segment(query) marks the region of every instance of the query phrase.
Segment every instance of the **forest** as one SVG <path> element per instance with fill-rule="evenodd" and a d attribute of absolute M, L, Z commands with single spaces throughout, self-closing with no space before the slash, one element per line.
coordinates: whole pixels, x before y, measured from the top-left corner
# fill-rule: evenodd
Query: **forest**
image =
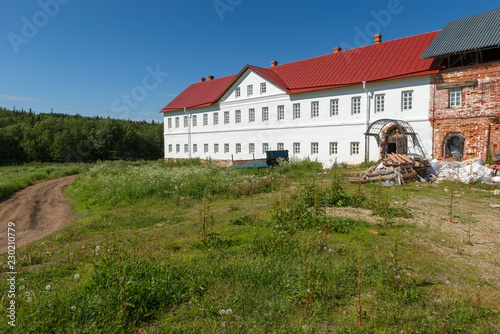
<path fill-rule="evenodd" d="M 33 162 L 93 162 L 99 160 L 151 160 L 163 158 L 163 124 L 154 122 L 122 120 L 98 117 L 84 117 L 80 115 L 72 115 L 53 113 L 35 113 L 31 110 L 10 110 L 0 107 L 0 165 L 6 165 Z"/>

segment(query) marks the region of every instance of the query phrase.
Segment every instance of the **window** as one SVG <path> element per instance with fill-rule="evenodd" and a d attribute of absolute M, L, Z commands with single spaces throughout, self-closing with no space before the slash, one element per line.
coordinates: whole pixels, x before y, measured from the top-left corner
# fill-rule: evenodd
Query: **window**
<path fill-rule="evenodd" d="M 197 126 L 197 115 L 193 115 L 192 117 L 193 127 Z"/>
<path fill-rule="evenodd" d="M 176 153 L 179 153 L 180 151 L 180 144 L 176 144 Z"/>
<path fill-rule="evenodd" d="M 213 124 L 216 125 L 220 122 L 219 121 L 218 112 L 215 112 L 213 115 Z"/>
<path fill-rule="evenodd" d="M 269 151 L 269 144 L 267 143 L 263 143 L 262 148 L 263 153 L 267 153 L 265 152 Z"/>
<path fill-rule="evenodd" d="M 358 155 L 359 153 L 359 142 L 351 142 L 350 145 L 350 154 L 353 155 Z"/>
<path fill-rule="evenodd" d="M 175 127 L 178 128 L 179 128 L 179 117 L 176 117 L 175 120 Z"/>
<path fill-rule="evenodd" d="M 197 144 L 193 144 L 193 153 L 197 153 Z"/>
<path fill-rule="evenodd" d="M 338 143 L 336 142 L 330 142 L 330 155 L 336 155 L 338 152 Z"/>
<path fill-rule="evenodd" d="M 405 91 L 403 92 L 402 93 L 402 110 L 410 110 L 412 109 L 412 105 L 413 91 Z"/>
<path fill-rule="evenodd" d="M 237 123 L 241 123 L 241 110 L 236 110 L 235 113 L 235 122 Z"/>
<path fill-rule="evenodd" d="M 224 145 L 224 153 L 229 153 L 229 145 L 230 144 L 226 143 Z"/>
<path fill-rule="evenodd" d="M 462 89 L 460 88 L 451 88 L 453 89 L 449 89 L 449 107 L 461 106 L 462 94 Z"/>
<path fill-rule="evenodd" d="M 311 103 L 311 117 L 314 118 L 319 117 L 319 102 L 317 101 Z"/>
<path fill-rule="evenodd" d="M 230 116 L 229 111 L 225 111 L 227 112 L 224 112 L 224 124 L 229 124 L 230 120 Z"/>
<path fill-rule="evenodd" d="M 330 102 L 330 116 L 333 116 L 338 115 L 339 109 L 339 99 L 332 99 Z"/>
<path fill-rule="evenodd" d="M 353 115 L 362 113 L 361 112 L 361 97 L 353 97 L 352 100 L 352 107 L 351 114 Z"/>
<path fill-rule="evenodd" d="M 300 143 L 293 143 L 293 153 L 296 154 L 300 154 Z"/>
<path fill-rule="evenodd" d="M 251 108 L 253 109 L 249 109 L 249 122 L 255 122 L 255 109 Z"/>
<path fill-rule="evenodd" d="M 219 144 L 214 144 L 214 153 L 219 153 Z"/>
<path fill-rule="evenodd" d="M 208 114 L 204 114 L 203 117 L 203 126 L 207 126 L 208 124 Z"/>
<path fill-rule="evenodd" d="M 208 144 L 204 144 L 204 153 L 208 153 L 209 149 L 209 145 Z"/>
<path fill-rule="evenodd" d="M 248 85 L 247 88 L 247 96 L 252 96 L 253 94 L 253 85 Z"/>
<path fill-rule="evenodd" d="M 278 120 L 283 120 L 284 118 L 284 106 L 282 105 L 280 106 L 278 106 L 277 115 L 278 113 Z"/>
<path fill-rule="evenodd" d="M 298 103 L 293 105 L 293 118 L 296 119 L 300 118 L 300 103 Z"/>
<path fill-rule="evenodd" d="M 255 145 L 254 143 L 250 143 L 249 146 L 249 153 L 255 153 Z"/>
<path fill-rule="evenodd" d="M 260 93 L 262 94 L 266 93 L 267 89 L 267 86 L 265 82 L 263 83 L 261 83 L 260 88 Z"/>
<path fill-rule="evenodd" d="M 184 144 L 184 153 L 188 153 L 189 148 L 188 144 Z"/>
<path fill-rule="evenodd" d="M 269 119 L 269 111 L 268 107 L 263 107 L 262 110 L 262 121 L 268 121 Z"/>
<path fill-rule="evenodd" d="M 169 129 L 172 128 L 172 119 L 170 118 L 168 118 L 168 127 Z"/>
<path fill-rule="evenodd" d="M 375 95 L 375 113 L 380 113 L 385 111 L 385 94 L 378 94 L 380 95 Z"/>
<path fill-rule="evenodd" d="M 237 87 L 235 91 L 235 97 L 237 98 L 241 96 L 241 91 L 240 87 Z"/>
<path fill-rule="evenodd" d="M 169 144 L 168 148 L 168 152 L 171 153 L 172 151 L 172 144 Z"/>
<path fill-rule="evenodd" d="M 277 150 L 284 150 L 284 143 L 278 143 L 277 146 Z"/>
<path fill-rule="evenodd" d="M 239 153 L 241 153 L 241 145 L 242 144 L 238 143 L 236 145 L 236 151 L 237 155 Z"/>
<path fill-rule="evenodd" d="M 184 126 L 184 127 L 188 127 L 188 116 L 184 116 L 184 124 L 183 122 Z"/>
<path fill-rule="evenodd" d="M 318 154 L 319 150 L 319 143 L 315 142 L 313 143 L 311 143 L 311 154 Z"/>

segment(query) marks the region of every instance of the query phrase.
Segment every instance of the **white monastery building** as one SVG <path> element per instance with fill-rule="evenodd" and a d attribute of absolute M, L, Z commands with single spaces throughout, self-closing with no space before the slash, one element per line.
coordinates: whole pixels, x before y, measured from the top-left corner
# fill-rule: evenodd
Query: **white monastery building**
<path fill-rule="evenodd" d="M 274 60 L 268 68 L 246 65 L 238 74 L 216 79 L 212 77 L 190 85 L 163 109 L 164 121 L 165 159 L 196 158 L 218 160 L 242 160 L 264 158 L 266 150 L 289 150 L 289 157 L 306 158 L 322 162 L 325 167 L 331 166 L 335 161 L 356 164 L 368 160 L 376 161 L 386 154 L 392 152 L 422 155 L 432 150 L 432 130 L 429 118 L 429 109 L 431 101 L 431 77 L 439 71 L 437 59 L 420 59 L 421 55 L 437 35 L 439 31 L 383 42 L 380 35 L 376 35 L 374 44 L 349 50 L 334 49 L 333 53 L 317 57 L 280 65 Z"/>

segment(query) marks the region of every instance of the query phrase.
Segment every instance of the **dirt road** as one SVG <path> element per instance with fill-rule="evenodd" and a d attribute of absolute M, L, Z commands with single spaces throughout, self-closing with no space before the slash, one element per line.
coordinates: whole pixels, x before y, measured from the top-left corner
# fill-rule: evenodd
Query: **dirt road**
<path fill-rule="evenodd" d="M 73 220 L 73 214 L 67 202 L 67 198 L 62 194 L 63 189 L 77 179 L 77 175 L 57 179 L 43 182 L 29 187 L 17 192 L 4 201 L 0 203 L 0 253 L 7 251 L 7 226 L 9 222 L 15 222 L 16 247 L 21 247 L 31 242 L 42 238 L 56 231 L 69 225 Z"/>

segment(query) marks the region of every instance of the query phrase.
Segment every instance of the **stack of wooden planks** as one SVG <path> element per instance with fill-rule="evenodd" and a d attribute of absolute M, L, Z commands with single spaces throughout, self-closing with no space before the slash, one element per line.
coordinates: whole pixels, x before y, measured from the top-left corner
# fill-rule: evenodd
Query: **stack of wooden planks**
<path fill-rule="evenodd" d="M 361 175 L 358 175 L 348 178 L 351 183 L 361 183 L 372 182 L 380 180 L 394 180 L 394 183 L 401 184 L 418 181 L 426 182 L 423 177 L 428 173 L 429 164 L 428 160 L 422 159 L 417 157 L 413 158 L 406 155 L 391 153 L 393 154 L 388 154 L 387 158 L 378 166 L 372 167 Z"/>

